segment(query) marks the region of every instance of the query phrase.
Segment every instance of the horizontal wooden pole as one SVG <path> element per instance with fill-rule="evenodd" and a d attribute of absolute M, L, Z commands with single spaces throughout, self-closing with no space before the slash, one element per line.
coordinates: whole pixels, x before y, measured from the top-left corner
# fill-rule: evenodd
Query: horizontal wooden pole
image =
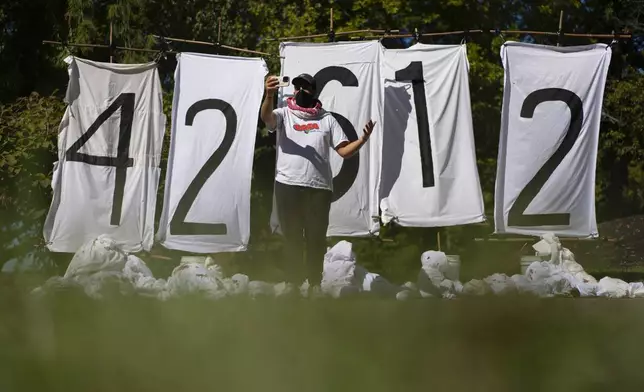
<path fill-rule="evenodd" d="M 390 30 L 389 32 L 395 34 L 390 34 L 385 30 L 364 29 L 366 30 L 360 30 L 341 32 L 336 32 L 335 36 L 370 33 L 373 34 L 362 38 L 365 39 L 390 38 L 410 38 L 415 36 L 413 33 L 399 34 L 399 30 Z M 632 34 L 605 34 L 583 33 L 561 33 L 565 37 L 609 38 L 629 39 L 632 38 Z M 516 34 L 545 35 L 546 36 L 558 36 L 560 33 L 554 32 L 527 30 L 496 30 L 490 29 L 489 33 Z M 418 36 L 425 37 L 477 33 L 482 33 L 486 31 L 479 29 L 467 30 L 440 32 L 423 33 Z M 318 34 L 273 38 L 264 39 L 266 41 L 291 40 L 328 37 L 328 34 Z M 351 39 L 357 39 L 357 37 L 351 37 Z"/>
<path fill-rule="evenodd" d="M 481 33 L 484 31 L 482 30 L 462 30 L 460 31 L 450 31 L 446 32 L 426 33 L 420 34 L 421 37 L 433 36 L 452 35 L 468 34 L 473 33 Z"/>
<path fill-rule="evenodd" d="M 65 46 L 80 47 L 101 48 L 109 48 L 109 45 L 99 44 L 92 44 L 70 43 L 64 43 L 59 41 L 55 41 L 43 40 L 43 44 L 49 44 Z"/>
<path fill-rule="evenodd" d="M 264 56 L 278 56 L 273 54 L 248 49 L 240 48 L 235 47 L 211 42 L 195 40 L 184 39 L 180 38 L 168 37 L 163 37 L 154 35 L 153 37 L 160 39 L 162 38 L 170 41 L 203 45 L 215 47 L 220 47 L 225 49 L 237 51 L 247 53 L 256 54 Z"/>
<path fill-rule="evenodd" d="M 561 33 L 565 37 L 576 37 L 599 38 L 615 38 L 628 39 L 632 38 L 632 34 L 605 34 L 583 33 Z M 558 36 L 559 34 L 555 32 L 536 31 L 524 30 L 499 30 L 498 33 L 509 34 L 524 34 L 537 35 Z M 491 33 L 496 33 L 498 30 L 490 30 Z"/>
<path fill-rule="evenodd" d="M 264 41 L 278 41 L 302 39 L 316 38 L 320 38 L 327 37 L 329 33 L 323 34 L 315 34 L 309 35 L 295 36 L 272 38 L 268 38 Z M 334 36 L 343 36 L 355 34 L 361 34 L 368 33 L 377 34 L 381 34 L 386 32 L 385 30 L 367 29 L 358 30 L 338 32 L 334 32 Z"/>
<path fill-rule="evenodd" d="M 64 43 L 59 41 L 55 41 L 43 40 L 43 44 L 50 44 L 55 45 L 75 47 L 98 48 L 109 48 L 109 45 L 99 44 L 92 44 L 70 43 Z M 159 50 L 142 48 L 133 48 L 127 47 L 115 46 L 116 50 L 128 51 L 141 52 L 152 53 L 156 53 L 160 52 Z M 171 54 L 176 52 L 169 51 L 171 52 L 165 52 Z"/>

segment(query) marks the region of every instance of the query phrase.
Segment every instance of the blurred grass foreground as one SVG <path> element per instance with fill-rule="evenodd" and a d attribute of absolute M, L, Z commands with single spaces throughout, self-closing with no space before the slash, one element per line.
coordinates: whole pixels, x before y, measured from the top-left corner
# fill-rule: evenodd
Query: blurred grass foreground
<path fill-rule="evenodd" d="M 137 296 L 112 295 L 97 301 L 67 290 L 42 297 L 27 296 L 16 281 L 0 288 L 0 391 L 273 391 L 533 391 L 614 390 L 642 386 L 644 374 L 638 370 L 641 351 L 638 342 L 644 333 L 644 301 L 629 300 L 511 297 L 493 297 L 401 302 L 361 298 L 307 300 L 299 298 L 252 299 L 240 297 L 216 301 L 187 297 L 165 301 Z"/>

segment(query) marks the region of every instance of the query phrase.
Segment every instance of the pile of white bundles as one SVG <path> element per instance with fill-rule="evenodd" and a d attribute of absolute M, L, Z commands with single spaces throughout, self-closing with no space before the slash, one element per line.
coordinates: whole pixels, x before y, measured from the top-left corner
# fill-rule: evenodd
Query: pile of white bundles
<path fill-rule="evenodd" d="M 464 284 L 451 279 L 446 273 L 450 267 L 446 255 L 441 252 L 428 251 L 422 255 L 422 267 L 418 279 L 418 287 L 422 296 L 437 296 L 445 298 L 453 298 L 457 296 L 472 296 L 522 294 L 529 294 L 541 297 L 568 296 L 622 298 L 644 297 L 644 286 L 642 282 L 628 283 L 618 279 L 605 277 L 598 281 L 592 276 L 585 272 L 582 266 L 576 262 L 574 255 L 569 249 L 563 247 L 557 237 L 552 234 L 545 234 L 533 247 L 537 255 L 547 260 L 531 262 L 524 274 L 509 276 L 505 274 L 494 274 L 481 280 L 474 279 Z"/>
<path fill-rule="evenodd" d="M 50 278 L 44 285 L 34 290 L 37 295 L 63 289 L 79 289 L 92 298 L 99 299 L 104 297 L 108 290 L 117 291 L 125 295 L 136 294 L 158 298 L 162 300 L 196 294 L 213 299 L 243 295 L 254 297 L 279 297 L 298 293 L 291 284 L 283 282 L 275 284 L 261 281 L 250 281 L 248 276 L 239 273 L 225 278 L 220 268 L 211 257 L 206 257 L 204 263 L 196 262 L 183 262 L 175 268 L 168 280 L 156 279 L 143 260 L 122 250 L 114 240 L 105 235 L 100 236 L 86 243 L 76 252 L 63 276 Z M 303 295 L 327 296 L 336 298 L 362 292 L 372 292 L 381 296 L 395 296 L 398 292 L 409 290 L 405 287 L 397 288 L 377 274 L 370 273 L 356 264 L 356 259 L 349 242 L 343 241 L 328 250 L 325 256 L 322 286 L 309 289 L 307 281 L 298 290 Z"/>
<path fill-rule="evenodd" d="M 214 299 L 243 295 L 253 297 L 278 297 L 294 295 L 339 298 L 367 293 L 380 298 L 394 298 L 401 300 L 412 298 L 437 298 L 452 299 L 457 297 L 472 296 L 520 294 L 528 294 L 540 297 L 567 296 L 622 298 L 644 297 L 644 283 L 630 283 L 608 277 L 598 281 L 586 272 L 575 260 L 574 254 L 562 246 L 558 238 L 548 233 L 532 247 L 545 261 L 536 261 L 529 265 L 524 274 L 513 275 L 495 274 L 480 280 L 475 279 L 463 284 L 457 278 L 458 274 L 444 252 L 426 251 L 421 256 L 421 266 L 416 283 L 408 282 L 401 286 L 394 285 L 378 274 L 371 273 L 358 264 L 350 242 L 340 241 L 324 255 L 323 275 L 320 287 L 311 288 L 306 281 L 297 291 L 291 284 L 283 282 L 277 284 L 260 281 L 250 281 L 248 276 L 241 274 L 225 277 L 219 265 L 210 257 L 206 257 L 204 263 L 194 262 L 183 262 L 175 268 L 168 280 L 156 279 L 145 263 L 135 255 L 124 252 L 113 239 L 103 235 L 86 243 L 76 252 L 64 276 L 50 278 L 45 284 L 33 291 L 41 294 L 65 288 L 77 288 L 93 298 L 101 299 L 108 290 L 115 290 L 123 294 L 136 294 L 158 298 L 162 300 L 195 294 Z"/>

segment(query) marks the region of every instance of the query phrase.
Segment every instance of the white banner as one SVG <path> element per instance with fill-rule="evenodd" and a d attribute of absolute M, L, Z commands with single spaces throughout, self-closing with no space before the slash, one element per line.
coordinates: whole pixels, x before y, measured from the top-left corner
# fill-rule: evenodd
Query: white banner
<path fill-rule="evenodd" d="M 571 47 L 558 47 L 508 42 L 500 49 L 505 71 L 505 83 L 495 200 L 495 220 L 496 232 L 535 235 L 551 232 L 561 236 L 585 237 L 598 235 L 595 213 L 595 170 L 603 95 L 612 50 L 605 44 Z"/>
<path fill-rule="evenodd" d="M 246 250 L 250 234 L 250 192 L 253 160 L 259 110 L 267 68 L 264 60 L 255 58 L 230 57 L 183 53 L 178 58 L 175 80 L 171 144 L 165 188 L 164 204 L 157 237 L 165 248 L 198 253 L 230 252 Z"/>
<path fill-rule="evenodd" d="M 391 221 L 403 226 L 428 227 L 460 225 L 484 221 L 484 205 L 476 163 L 468 78 L 468 65 L 466 45 L 433 45 L 417 44 L 407 49 L 385 51 L 382 74 L 385 80 L 384 129 L 382 159 L 381 200 L 382 219 L 385 224 Z"/>
<path fill-rule="evenodd" d="M 141 64 L 116 64 L 95 62 L 73 57 L 67 58 L 69 78 L 66 100 L 68 106 L 61 122 L 58 138 L 58 160 L 54 165 L 52 182 L 53 198 L 43 231 L 49 250 L 56 252 L 74 252 L 84 243 L 102 234 L 108 234 L 127 251 L 135 252 L 152 249 L 156 195 L 160 173 L 159 167 L 165 123 L 162 107 L 161 85 L 155 63 Z"/>
<path fill-rule="evenodd" d="M 352 158 L 344 160 L 335 152 L 331 152 L 331 164 L 334 177 L 333 183 L 334 193 L 330 214 L 327 236 L 366 236 L 379 233 L 378 195 L 380 164 L 380 151 L 383 131 L 382 112 L 382 86 L 379 67 L 383 48 L 376 40 L 366 42 L 330 43 L 321 44 L 311 43 L 281 43 L 280 53 L 284 58 L 281 71 L 281 75 L 293 78 L 302 73 L 307 73 L 315 77 L 319 97 L 324 109 L 333 113 L 351 142 L 362 135 L 364 126 L 371 119 L 376 122 L 376 126 L 367 144 Z M 293 96 L 293 85 L 281 90 L 281 103 L 288 96 Z M 271 222 L 275 230 L 279 224 L 274 207 Z"/>

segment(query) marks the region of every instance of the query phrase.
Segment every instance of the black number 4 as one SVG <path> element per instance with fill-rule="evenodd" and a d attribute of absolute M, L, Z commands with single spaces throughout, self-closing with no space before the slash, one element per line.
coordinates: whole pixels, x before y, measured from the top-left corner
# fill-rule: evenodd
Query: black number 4
<path fill-rule="evenodd" d="M 179 201 L 177 207 L 170 223 L 170 232 L 174 235 L 223 235 L 227 234 L 227 227 L 225 223 L 201 223 L 185 222 L 188 213 L 197 196 L 208 179 L 215 171 L 219 166 L 230 149 L 236 135 L 237 121 L 237 116 L 233 107 L 225 101 L 218 99 L 204 99 L 195 103 L 187 110 L 186 115 L 185 125 L 192 126 L 194 119 L 199 112 L 210 109 L 222 111 L 226 120 L 226 127 L 224 136 L 220 146 L 216 149 L 203 166 L 189 185 L 186 191 Z"/>
<path fill-rule="evenodd" d="M 135 93 L 124 93 L 119 95 L 109 107 L 102 113 L 98 117 L 85 133 L 66 151 L 66 161 L 84 162 L 91 165 L 116 167 L 115 180 L 115 185 L 113 197 L 113 203 L 110 224 L 116 226 L 120 225 L 120 220 L 122 208 L 124 191 L 126 180 L 127 168 L 133 166 L 134 161 L 129 156 L 129 150 L 133 120 L 135 97 Z M 117 111 L 116 110 L 121 108 L 117 153 L 117 157 L 99 156 L 91 155 L 79 152 L 80 148 L 92 137 L 103 123 Z"/>
<path fill-rule="evenodd" d="M 583 111 L 582 100 L 574 93 L 568 90 L 556 88 L 549 88 L 535 91 L 526 97 L 521 110 L 521 118 L 532 118 L 535 110 L 539 104 L 550 101 L 562 101 L 568 105 L 571 116 L 570 124 L 563 140 L 557 149 L 521 192 L 509 211 L 508 218 L 508 226 L 545 226 L 570 225 L 570 213 L 564 213 L 526 215 L 524 212 L 574 145 L 582 129 L 583 117 Z"/>
<path fill-rule="evenodd" d="M 424 82 L 422 61 L 413 61 L 405 68 L 396 72 L 395 77 L 395 81 L 411 81 L 416 112 L 420 152 L 423 183 L 424 188 L 435 187 L 434 166 L 431 151 L 431 141 Z"/>

